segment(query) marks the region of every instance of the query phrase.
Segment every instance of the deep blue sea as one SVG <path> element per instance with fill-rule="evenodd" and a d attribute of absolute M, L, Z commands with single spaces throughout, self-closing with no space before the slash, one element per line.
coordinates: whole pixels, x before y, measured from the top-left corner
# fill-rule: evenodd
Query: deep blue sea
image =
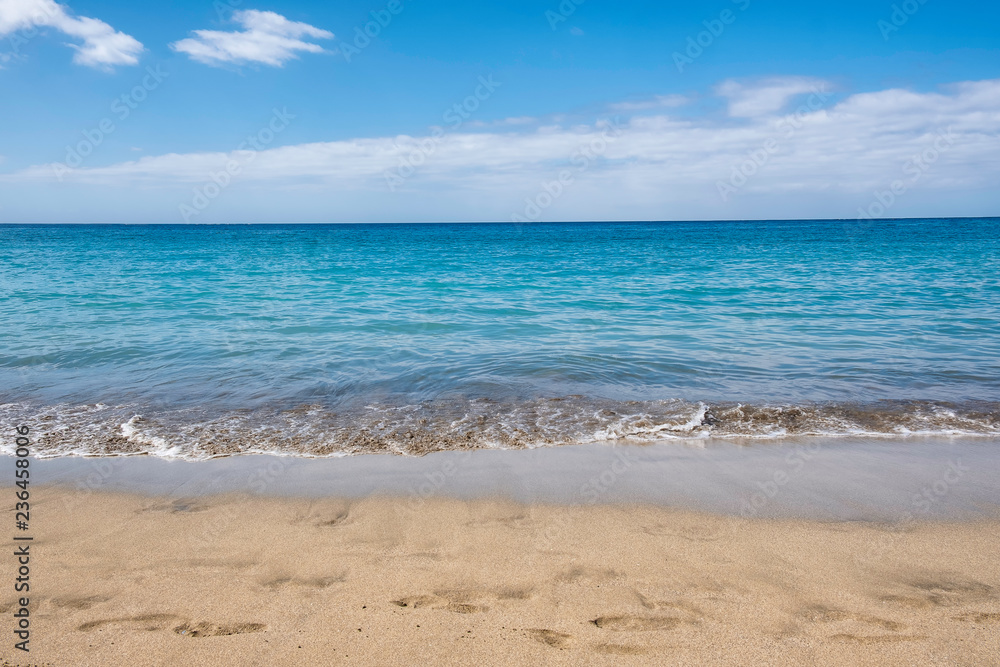
<path fill-rule="evenodd" d="M 253 451 L 326 456 L 375 451 L 418 454 L 439 449 L 537 446 L 598 441 L 774 437 L 864 433 L 893 438 L 935 433 L 1000 436 L 1000 218 L 861 222 L 824 221 L 647 223 L 147 226 L 0 226 L 0 425 L 30 422 L 43 455 L 141 453 L 196 458 Z"/>

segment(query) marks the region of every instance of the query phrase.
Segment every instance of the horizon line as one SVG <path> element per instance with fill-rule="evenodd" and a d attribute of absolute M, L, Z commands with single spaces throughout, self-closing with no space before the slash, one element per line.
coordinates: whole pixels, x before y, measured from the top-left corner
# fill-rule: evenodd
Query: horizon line
<path fill-rule="evenodd" d="M 983 216 L 944 216 L 877 218 L 724 218 L 715 219 L 580 220 L 515 222 L 511 221 L 402 221 L 376 222 L 372 221 L 324 222 L 280 222 L 276 221 L 262 222 L 69 222 L 0 222 L 0 227 L 15 226 L 176 226 L 193 227 L 234 226 L 323 225 L 508 225 L 513 226 L 567 224 L 670 224 L 693 223 L 746 222 L 866 222 L 871 223 L 901 221 L 940 220 L 979 220 L 1000 219 L 1000 215 L 987 215 Z"/>

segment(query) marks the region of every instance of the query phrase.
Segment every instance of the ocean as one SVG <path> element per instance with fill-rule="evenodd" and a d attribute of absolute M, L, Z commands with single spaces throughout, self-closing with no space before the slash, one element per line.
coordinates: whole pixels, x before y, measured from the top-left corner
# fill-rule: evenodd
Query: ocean
<path fill-rule="evenodd" d="M 168 458 L 201 459 L 247 453 L 312 456 L 382 453 L 417 455 L 444 449 L 523 448 L 605 442 L 698 442 L 853 436 L 899 439 L 926 436 L 1000 437 L 1000 219 L 504 224 L 283 225 L 0 225 L 0 429 L 29 424 L 38 456 L 148 454 Z M 13 438 L 0 441 L 0 451 L 12 452 Z"/>

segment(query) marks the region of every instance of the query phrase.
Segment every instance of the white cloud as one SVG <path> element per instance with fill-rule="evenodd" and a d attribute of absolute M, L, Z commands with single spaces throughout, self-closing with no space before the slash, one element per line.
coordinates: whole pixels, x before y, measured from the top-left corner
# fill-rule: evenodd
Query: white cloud
<path fill-rule="evenodd" d="M 797 215 L 817 217 L 850 216 L 896 179 L 909 178 L 902 169 L 914 157 L 932 149 L 939 133 L 950 133 L 950 145 L 915 182 L 904 202 L 929 201 L 935 206 L 964 203 L 967 193 L 988 191 L 1000 177 L 1000 79 L 954 84 L 932 93 L 892 89 L 852 95 L 836 103 L 817 99 L 791 117 L 771 112 L 735 126 L 728 119 L 677 117 L 664 113 L 622 119 L 622 133 L 581 171 L 575 170 L 573 156 L 589 146 L 601 146 L 601 125 L 551 125 L 539 128 L 447 133 L 439 143 L 422 136 L 361 138 L 277 147 L 262 151 L 249 160 L 237 151 L 159 155 L 107 166 L 75 170 L 63 178 L 66 183 L 114 186 L 134 184 L 176 190 L 184 198 L 233 158 L 244 166 L 237 180 L 253 187 L 254 194 L 267 193 L 269 206 L 298 206 L 313 192 L 318 210 L 354 205 L 355 214 L 376 220 L 386 210 L 413 217 L 405 202 L 424 202 L 426 219 L 506 219 L 564 169 L 573 169 L 574 183 L 546 214 L 549 219 L 664 219 L 702 217 L 740 218 L 777 216 L 794 204 Z M 726 204 L 719 198 L 718 184 L 766 144 L 776 147 L 768 159 Z M 384 175 L 430 142 L 434 150 L 395 193 L 388 192 Z M 0 182 L 53 181 L 53 167 L 42 165 L 0 178 Z M 1000 210 L 1000 198 L 991 199 Z"/>
<path fill-rule="evenodd" d="M 82 44 L 68 44 L 77 51 L 73 59 L 77 64 L 96 67 L 108 67 L 116 65 L 137 65 L 139 55 L 143 50 L 142 44 L 134 38 L 116 30 L 106 23 L 94 18 L 73 16 L 68 8 L 51 0 L 0 0 L 0 36 L 10 36 L 28 40 L 31 30 L 43 28 L 53 28 L 70 37 L 82 40 Z"/>
<path fill-rule="evenodd" d="M 524 126 L 538 123 L 539 119 L 528 116 L 521 116 L 519 117 L 510 117 L 494 121 L 469 121 L 464 124 L 465 127 L 476 128 L 481 128 L 501 126 Z"/>
<path fill-rule="evenodd" d="M 775 77 L 752 83 L 743 83 L 733 80 L 728 80 L 717 86 L 716 93 L 729 99 L 729 114 L 734 117 L 756 117 L 781 110 L 792 97 L 818 90 L 829 89 L 829 83 L 819 79 L 803 77 Z"/>
<path fill-rule="evenodd" d="M 300 38 L 333 39 L 332 33 L 301 22 L 294 22 L 274 12 L 253 10 L 234 11 L 234 19 L 245 30 L 228 32 L 208 30 L 193 30 L 194 37 L 183 39 L 170 45 L 173 50 L 187 54 L 196 61 L 211 65 L 259 63 L 279 67 L 289 60 L 297 58 L 297 52 L 321 53 L 325 50 L 319 45 L 305 41 Z"/>
<path fill-rule="evenodd" d="M 623 102 L 610 105 L 610 110 L 621 112 L 637 111 L 655 109 L 672 108 L 682 106 L 690 102 L 688 98 L 682 95 L 660 95 L 647 100 Z"/>

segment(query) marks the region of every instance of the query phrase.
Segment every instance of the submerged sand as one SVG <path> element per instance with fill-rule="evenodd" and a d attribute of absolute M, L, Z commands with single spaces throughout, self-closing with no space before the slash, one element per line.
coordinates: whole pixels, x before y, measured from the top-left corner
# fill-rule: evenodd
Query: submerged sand
<path fill-rule="evenodd" d="M 182 499 L 108 493 L 83 493 L 51 488 L 33 492 L 32 653 L 15 652 L 9 629 L 0 649 L 0 664 L 97 665 L 425 665 L 650 664 L 986 665 L 1000 663 L 1000 522 L 992 520 L 890 524 L 728 518 L 647 506 L 564 506 L 436 499 L 417 505 L 392 498 L 298 500 L 227 496 Z M 8 588 L 0 601 L 8 629 L 16 597 Z"/>

